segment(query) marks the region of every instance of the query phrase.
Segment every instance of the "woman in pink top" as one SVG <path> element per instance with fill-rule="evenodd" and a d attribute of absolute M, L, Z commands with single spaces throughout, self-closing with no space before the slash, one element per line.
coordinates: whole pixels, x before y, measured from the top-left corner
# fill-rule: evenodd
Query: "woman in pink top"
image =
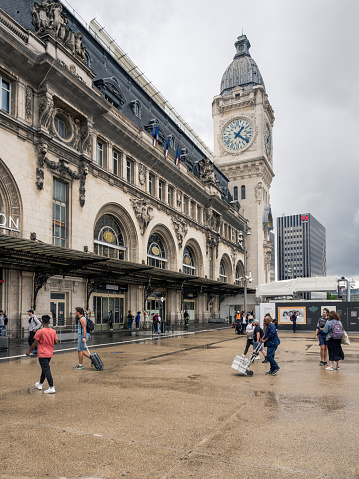
<path fill-rule="evenodd" d="M 35 387 L 40 390 L 42 390 L 43 384 L 46 376 L 49 385 L 49 389 L 45 390 L 44 393 L 49 394 L 55 393 L 55 389 L 49 363 L 53 354 L 54 344 L 58 344 L 58 339 L 55 331 L 49 326 L 50 318 L 48 315 L 43 315 L 41 320 L 43 325 L 43 328 L 37 331 L 34 337 L 34 341 L 30 348 L 26 353 L 28 357 L 32 350 L 38 346 L 38 358 L 42 371 L 40 379 L 40 382 L 35 383 Z"/>

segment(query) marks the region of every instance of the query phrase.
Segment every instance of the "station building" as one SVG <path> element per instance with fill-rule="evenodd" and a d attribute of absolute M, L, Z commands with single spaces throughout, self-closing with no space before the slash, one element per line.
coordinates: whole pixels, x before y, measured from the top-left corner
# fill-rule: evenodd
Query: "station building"
<path fill-rule="evenodd" d="M 243 187 L 248 175 L 247 211 L 256 215 L 256 221 L 246 219 L 236 191 L 227 175 L 234 175 L 233 167 L 224 161 L 225 171 L 221 167 L 221 163 L 122 51 L 93 20 L 89 26 L 59 2 L 46 0 L 41 3 L 18 0 L 0 0 L 0 85 L 0 270 L 1 274 L 0 305 L 9 318 L 9 329 L 15 334 L 27 327 L 27 310 L 35 309 L 37 314 L 51 314 L 53 326 L 59 327 L 74 324 L 74 306 L 83 306 L 99 330 L 108 328 L 108 317 L 112 311 L 115 329 L 127 326 L 127 310 L 160 314 L 168 325 L 181 321 L 186 308 L 191 320 L 201 322 L 220 317 L 220 306 L 226 298 L 234 298 L 239 308 L 243 303 L 243 286 L 251 266 L 260 280 L 268 276 L 268 237 L 271 219 L 268 190 L 272 176 L 271 161 L 258 156 L 258 148 L 263 148 L 271 159 L 271 128 L 275 117 L 265 120 L 262 108 L 271 113 L 263 86 L 255 83 L 242 95 L 248 99 L 238 103 L 238 96 L 246 87 L 232 84 L 224 93 L 242 108 L 254 107 L 262 119 L 260 135 L 253 111 L 247 121 L 253 127 L 245 159 L 244 169 L 238 179 Z M 255 239 L 249 246 L 246 265 L 242 236 L 251 229 Z M 237 158 L 243 151 L 230 149 L 231 158 Z M 253 164 L 248 157 L 248 151 L 254 152 Z M 254 206 L 249 203 L 253 194 Z"/>

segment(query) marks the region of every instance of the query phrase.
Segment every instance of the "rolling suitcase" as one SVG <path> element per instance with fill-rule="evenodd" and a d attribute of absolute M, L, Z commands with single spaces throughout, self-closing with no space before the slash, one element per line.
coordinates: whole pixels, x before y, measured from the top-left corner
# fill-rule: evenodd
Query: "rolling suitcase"
<path fill-rule="evenodd" d="M 90 353 L 87 343 L 86 344 L 85 342 L 87 351 L 90 356 L 91 362 L 91 366 L 94 366 L 98 372 L 104 369 L 104 366 L 102 361 L 98 354 L 99 353 L 93 352 L 95 353 Z"/>

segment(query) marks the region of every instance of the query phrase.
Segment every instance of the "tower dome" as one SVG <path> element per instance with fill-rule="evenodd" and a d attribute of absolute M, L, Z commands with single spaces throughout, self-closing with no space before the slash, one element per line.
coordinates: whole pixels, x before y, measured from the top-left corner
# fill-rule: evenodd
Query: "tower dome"
<path fill-rule="evenodd" d="M 261 85 L 265 88 L 263 79 L 256 63 L 251 57 L 249 51 L 251 45 L 246 36 L 246 34 L 238 37 L 235 45 L 236 49 L 236 53 L 232 62 L 226 70 L 222 78 L 221 85 L 221 95 L 229 94 L 235 87 L 240 86 L 247 90 L 257 85 Z"/>

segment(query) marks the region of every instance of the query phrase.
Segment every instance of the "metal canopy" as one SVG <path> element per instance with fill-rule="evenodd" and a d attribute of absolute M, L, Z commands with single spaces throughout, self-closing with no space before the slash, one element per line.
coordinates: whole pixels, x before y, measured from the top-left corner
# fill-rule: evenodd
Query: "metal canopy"
<path fill-rule="evenodd" d="M 177 272 L 166 270 L 143 264 L 100 256 L 93 253 L 87 253 L 71 249 L 51 245 L 41 242 L 0 234 L 0 267 L 8 267 L 41 273 L 45 283 L 49 277 L 61 274 L 87 278 L 86 279 L 110 282 L 140 284 L 146 286 L 181 289 L 190 287 L 205 293 L 216 294 L 227 294 L 234 295 L 243 293 L 243 287 Z"/>

